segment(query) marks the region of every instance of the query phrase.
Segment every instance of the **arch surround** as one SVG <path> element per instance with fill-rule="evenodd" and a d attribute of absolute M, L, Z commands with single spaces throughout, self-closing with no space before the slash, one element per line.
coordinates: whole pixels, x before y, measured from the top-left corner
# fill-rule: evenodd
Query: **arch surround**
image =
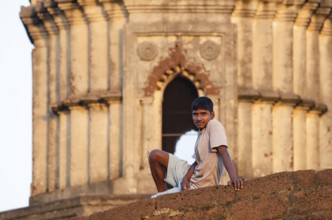
<path fill-rule="evenodd" d="M 198 65 L 192 62 L 187 60 L 185 55 L 183 51 L 177 43 L 174 48 L 169 48 L 169 55 L 166 59 L 161 59 L 158 64 L 153 69 L 147 80 L 147 84 L 144 90 L 145 96 L 152 96 L 155 90 L 160 90 L 166 87 L 169 82 L 178 75 L 184 76 L 193 82 L 200 94 L 211 95 L 218 95 L 220 92 L 220 88 L 216 87 L 209 79 L 208 72 L 205 70 L 203 65 Z"/>

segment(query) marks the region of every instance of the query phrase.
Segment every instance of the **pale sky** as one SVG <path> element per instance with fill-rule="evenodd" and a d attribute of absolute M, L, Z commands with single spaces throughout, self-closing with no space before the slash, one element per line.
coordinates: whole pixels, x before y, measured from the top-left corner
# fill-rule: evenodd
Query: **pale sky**
<path fill-rule="evenodd" d="M 0 212 L 25 207 L 29 205 L 30 187 L 32 176 L 32 77 L 31 54 L 33 47 L 29 40 L 19 16 L 20 7 L 30 5 L 29 0 L 2 0 L 0 3 L 0 99 L 0 199 Z M 179 140 L 178 144 L 183 144 L 187 147 L 181 147 L 182 151 L 175 152 L 176 155 L 192 163 L 193 146 L 196 138 L 197 132 L 191 131 L 184 137 Z"/>
<path fill-rule="evenodd" d="M 19 16 L 20 5 L 29 5 L 29 0 L 1 0 L 0 3 L 0 212 L 5 210 L 28 206 L 28 201 L 30 193 L 30 186 L 32 173 L 31 169 L 32 165 L 32 133 L 31 129 L 32 123 L 31 115 L 32 103 L 32 94 L 31 51 L 33 47 L 29 40 Z"/>

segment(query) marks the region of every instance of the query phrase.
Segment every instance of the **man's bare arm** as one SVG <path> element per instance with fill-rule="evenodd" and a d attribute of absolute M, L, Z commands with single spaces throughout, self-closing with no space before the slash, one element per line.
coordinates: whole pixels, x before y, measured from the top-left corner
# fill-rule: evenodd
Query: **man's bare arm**
<path fill-rule="evenodd" d="M 221 155 L 224 165 L 227 171 L 230 178 L 231 182 L 234 187 L 235 190 L 240 190 L 242 187 L 243 189 L 243 183 L 244 179 L 242 178 L 238 178 L 236 172 L 235 168 L 229 154 L 226 146 L 219 146 L 217 149 L 219 154 Z"/>
<path fill-rule="evenodd" d="M 190 189 L 190 179 L 194 172 L 195 168 L 197 164 L 196 160 L 190 167 L 183 179 L 181 185 L 181 190 L 184 191 L 188 189 Z"/>

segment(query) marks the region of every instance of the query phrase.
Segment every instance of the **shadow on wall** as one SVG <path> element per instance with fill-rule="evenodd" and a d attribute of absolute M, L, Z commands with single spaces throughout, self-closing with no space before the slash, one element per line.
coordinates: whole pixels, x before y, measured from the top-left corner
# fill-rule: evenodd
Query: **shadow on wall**
<path fill-rule="evenodd" d="M 234 191 L 232 187 L 228 186 L 210 187 L 173 194 L 164 195 L 154 199 L 148 199 L 132 203 L 128 205 L 119 207 L 85 217 L 77 218 L 90 220 L 99 219 L 191 219 L 277 219 L 281 218 L 292 219 L 332 219 L 332 169 L 329 169 L 320 171 L 308 170 L 292 172 L 286 172 L 278 173 L 250 180 L 246 183 L 245 188 L 238 192 Z"/>

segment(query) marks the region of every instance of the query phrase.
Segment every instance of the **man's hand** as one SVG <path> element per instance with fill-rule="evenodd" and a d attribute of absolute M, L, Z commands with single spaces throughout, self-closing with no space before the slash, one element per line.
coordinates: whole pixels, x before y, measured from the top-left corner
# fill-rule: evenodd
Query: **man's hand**
<path fill-rule="evenodd" d="M 184 191 L 191 189 L 190 188 L 190 181 L 185 177 L 184 177 L 181 184 L 181 190 Z"/>
<path fill-rule="evenodd" d="M 235 178 L 235 179 L 228 182 L 228 185 L 233 185 L 234 189 L 237 191 L 238 191 L 244 187 L 244 182 L 248 180 L 242 177 L 237 177 L 239 178 Z"/>
<path fill-rule="evenodd" d="M 181 185 L 181 191 L 189 190 L 190 188 L 190 180 L 192 175 L 193 175 L 195 167 L 196 167 L 197 163 L 196 160 L 190 167 L 187 172 L 185 176 L 183 178 Z"/>

